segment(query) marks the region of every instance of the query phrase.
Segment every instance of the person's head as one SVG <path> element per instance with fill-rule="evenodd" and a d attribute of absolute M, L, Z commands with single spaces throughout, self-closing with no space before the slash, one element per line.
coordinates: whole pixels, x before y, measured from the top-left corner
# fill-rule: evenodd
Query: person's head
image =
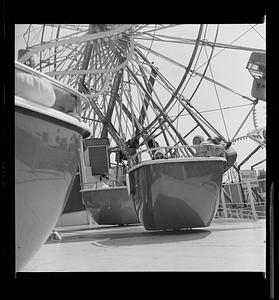
<path fill-rule="evenodd" d="M 160 150 L 156 151 L 154 156 L 156 160 L 157 159 L 163 159 L 164 158 L 164 154 L 160 151 L 158 151 Z"/>
<path fill-rule="evenodd" d="M 193 145 L 199 145 L 204 141 L 206 140 L 202 137 L 203 136 L 198 135 L 194 137 L 193 140 Z"/>
<path fill-rule="evenodd" d="M 100 181 L 103 181 L 105 178 L 105 180 L 109 180 L 108 174 L 106 173 L 102 173 L 100 176 Z"/>
<path fill-rule="evenodd" d="M 213 137 L 215 138 L 211 138 L 211 142 L 212 142 L 217 145 L 221 143 L 222 139 L 219 137 Z"/>

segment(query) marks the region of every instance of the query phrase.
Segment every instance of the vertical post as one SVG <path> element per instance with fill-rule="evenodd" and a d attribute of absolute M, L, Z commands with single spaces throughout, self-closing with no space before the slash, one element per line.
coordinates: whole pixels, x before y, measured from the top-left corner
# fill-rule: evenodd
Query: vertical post
<path fill-rule="evenodd" d="M 226 205 L 223 191 L 223 189 L 222 187 L 221 194 L 221 201 L 224 214 L 225 218 L 228 218 L 227 213 Z"/>
<path fill-rule="evenodd" d="M 258 219 L 258 218 L 255 208 L 253 198 L 251 187 L 250 183 L 248 180 L 246 183 L 248 192 L 248 196 L 249 202 L 250 200 L 252 214 L 254 219 Z"/>
<path fill-rule="evenodd" d="M 79 154 L 79 163 L 80 179 L 81 179 L 80 181 L 82 189 L 84 189 L 84 183 L 87 182 L 86 173 L 86 169 L 84 159 L 83 141 L 82 139 L 81 139 L 80 143 Z"/>
<path fill-rule="evenodd" d="M 120 184 L 119 179 L 119 167 L 120 153 L 118 150 L 116 153 L 116 170 L 115 181 L 115 185 L 118 186 Z"/>

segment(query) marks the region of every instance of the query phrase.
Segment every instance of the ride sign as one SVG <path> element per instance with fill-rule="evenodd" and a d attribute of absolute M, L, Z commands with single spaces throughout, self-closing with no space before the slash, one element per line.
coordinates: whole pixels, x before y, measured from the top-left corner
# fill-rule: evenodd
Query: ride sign
<path fill-rule="evenodd" d="M 256 187 L 260 186 L 258 184 L 257 174 L 256 170 L 240 170 L 240 175 L 242 183 L 243 188 L 247 188 L 247 184 L 245 183 L 249 182 L 251 187 Z"/>

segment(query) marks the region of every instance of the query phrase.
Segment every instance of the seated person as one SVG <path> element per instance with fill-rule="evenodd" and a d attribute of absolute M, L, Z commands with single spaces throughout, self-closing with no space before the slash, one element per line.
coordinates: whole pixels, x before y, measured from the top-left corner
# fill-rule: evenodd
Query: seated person
<path fill-rule="evenodd" d="M 200 156 L 202 155 L 201 150 L 202 152 L 202 148 L 200 146 L 205 140 L 202 136 L 198 135 L 194 137 L 193 140 L 193 145 L 195 146 L 195 150 L 196 152 L 195 156 Z"/>
<path fill-rule="evenodd" d="M 216 137 L 212 138 L 209 138 L 209 141 L 213 144 L 223 146 L 219 148 L 216 147 L 212 149 L 212 152 L 210 156 L 225 157 L 227 161 L 225 165 L 224 166 L 224 171 L 222 172 L 226 172 L 230 167 L 232 167 L 235 162 L 237 157 L 237 153 L 233 147 L 231 147 L 231 143 L 229 142 L 226 144 L 222 141 L 220 137 Z"/>
<path fill-rule="evenodd" d="M 219 157 L 225 157 L 225 149 L 226 145 L 222 140 L 220 137 L 215 137 L 211 139 L 211 140 L 214 145 L 218 145 L 223 147 L 215 147 L 213 155 Z"/>
<path fill-rule="evenodd" d="M 198 156 L 205 157 L 220 156 L 224 156 L 224 145 L 221 145 L 220 141 L 221 141 L 219 137 L 211 138 L 213 137 L 208 137 L 206 141 L 202 141 L 200 144 L 200 147 L 198 147 Z"/>
<path fill-rule="evenodd" d="M 149 148 L 154 148 L 159 147 L 159 145 L 157 141 L 155 141 L 154 135 L 153 137 L 152 135 L 148 137 L 147 142 Z"/>
<path fill-rule="evenodd" d="M 235 149 L 229 145 L 226 145 L 225 148 L 225 152 L 224 152 L 226 160 L 227 160 L 227 162 L 224 167 L 224 171 L 222 172 L 226 172 L 230 167 L 232 167 L 235 162 L 237 157 L 237 153 Z"/>
<path fill-rule="evenodd" d="M 221 154 L 221 151 L 223 147 L 217 147 L 213 145 L 219 145 L 220 143 L 218 139 L 219 138 L 216 138 L 208 137 L 206 141 L 201 143 L 202 147 L 203 156 L 207 157 L 218 156 Z"/>
<path fill-rule="evenodd" d="M 201 143 L 205 141 L 205 139 L 200 135 L 198 135 L 194 137 L 193 140 L 193 145 L 200 145 Z"/>
<path fill-rule="evenodd" d="M 137 153 L 137 150 L 139 146 L 139 139 L 135 137 L 133 137 L 127 141 L 126 141 L 125 145 L 126 143 L 126 150 L 131 158 L 133 156 Z M 139 163 L 139 159 L 137 155 L 133 160 L 134 165 Z"/>
<path fill-rule="evenodd" d="M 100 178 L 100 182 L 97 183 L 97 188 L 107 188 L 110 186 L 104 181 L 109 180 L 109 178 L 107 174 L 106 173 L 102 173 L 104 174 L 101 174 L 99 180 Z"/>
<path fill-rule="evenodd" d="M 159 147 L 159 144 L 156 140 L 155 142 L 154 136 L 151 135 L 150 138 L 149 136 L 147 142 L 148 148 L 155 148 Z M 152 159 L 155 159 L 155 156 L 156 150 L 152 150 L 151 149 Z"/>

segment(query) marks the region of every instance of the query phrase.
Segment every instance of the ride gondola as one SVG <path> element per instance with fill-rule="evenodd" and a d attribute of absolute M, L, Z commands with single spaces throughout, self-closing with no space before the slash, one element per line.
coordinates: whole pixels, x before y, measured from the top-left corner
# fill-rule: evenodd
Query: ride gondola
<path fill-rule="evenodd" d="M 48 237 L 54 227 L 65 204 L 73 183 L 78 164 L 80 141 L 91 134 L 91 130 L 80 118 L 80 109 L 82 105 L 88 105 L 88 101 L 80 94 L 63 84 L 20 63 L 15 62 L 15 197 L 16 271 L 20 271 L 36 253 Z"/>

